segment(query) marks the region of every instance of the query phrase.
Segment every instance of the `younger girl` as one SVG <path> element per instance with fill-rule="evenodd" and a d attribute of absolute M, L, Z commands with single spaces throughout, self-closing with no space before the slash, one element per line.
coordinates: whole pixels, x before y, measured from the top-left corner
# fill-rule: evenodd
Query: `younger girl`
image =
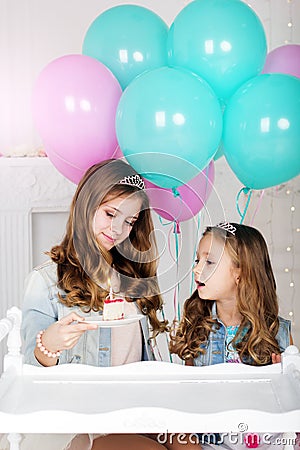
<path fill-rule="evenodd" d="M 195 265 L 193 270 L 197 289 L 184 304 L 183 316 L 175 336 L 171 339 L 171 351 L 177 354 L 189 365 L 200 366 L 228 362 L 241 362 L 253 365 L 265 365 L 280 361 L 280 355 L 291 342 L 290 330 L 291 322 L 278 316 L 278 305 L 275 280 L 269 257 L 266 243 L 260 232 L 252 227 L 234 223 L 224 223 L 213 227 L 208 227 L 199 243 Z"/>
<path fill-rule="evenodd" d="M 221 363 L 242 363 L 259 366 L 280 362 L 280 354 L 292 343 L 291 334 L 291 323 L 278 315 L 278 304 L 276 292 L 276 285 L 265 240 L 259 231 L 252 227 L 234 223 L 223 223 L 213 227 L 207 227 L 198 245 L 197 257 L 193 271 L 195 277 L 196 289 L 184 305 L 182 318 L 175 335 L 171 336 L 170 350 L 175 353 L 188 365 L 203 366 Z M 222 441 L 221 435 L 215 434 L 213 443 L 225 444 L 226 448 L 230 448 L 230 443 Z M 247 448 L 245 443 L 241 448 Z"/>
<path fill-rule="evenodd" d="M 157 334 L 167 330 L 167 323 L 158 319 L 157 314 L 163 305 L 157 281 L 157 260 L 155 239 L 148 198 L 145 192 L 143 180 L 130 165 L 121 160 L 108 160 L 90 168 L 79 183 L 72 202 L 65 236 L 60 244 L 53 247 L 49 253 L 50 260 L 33 271 L 26 281 L 23 309 L 23 335 L 25 347 L 25 362 L 39 366 L 49 366 L 68 363 L 79 363 L 100 366 L 119 365 L 137 361 L 154 359 L 151 343 Z M 88 435 L 77 436 L 70 445 L 70 436 L 65 437 L 66 444 L 62 445 L 63 436 L 59 436 L 60 442 L 48 435 L 31 442 L 30 436 L 26 437 L 21 448 L 82 449 L 120 448 L 120 442 L 124 448 L 155 449 L 162 446 L 143 436 L 133 435 L 114 435 L 95 437 L 92 444 Z M 84 319 L 101 314 L 104 300 L 109 292 L 108 278 L 119 279 L 118 294 L 126 298 L 125 314 L 141 313 L 144 317 L 141 321 L 118 328 L 99 328 L 94 324 L 85 323 Z"/>

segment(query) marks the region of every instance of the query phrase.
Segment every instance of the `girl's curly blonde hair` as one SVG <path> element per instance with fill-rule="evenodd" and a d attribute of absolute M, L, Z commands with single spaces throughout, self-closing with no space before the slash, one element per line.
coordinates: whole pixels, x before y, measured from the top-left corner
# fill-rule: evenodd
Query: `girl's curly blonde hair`
<path fill-rule="evenodd" d="M 240 269 L 239 281 L 236 296 L 238 309 L 243 318 L 237 334 L 232 342 L 239 354 L 242 361 L 249 361 L 255 365 L 265 365 L 271 363 L 271 354 L 280 352 L 276 337 L 279 327 L 278 313 L 279 309 L 276 291 L 276 284 L 266 243 L 260 232 L 255 228 L 241 224 L 231 223 L 236 229 L 234 234 L 217 227 L 208 227 L 202 236 L 210 234 L 224 243 L 225 249 L 231 258 L 233 266 Z M 205 351 L 200 345 L 208 340 L 210 332 L 216 322 L 212 317 L 212 301 L 200 299 L 197 289 L 184 304 L 182 319 L 177 329 L 171 334 L 170 351 L 177 354 L 184 360 L 193 359 Z M 245 328 L 249 328 L 246 334 L 242 333 Z"/>
<path fill-rule="evenodd" d="M 93 166 L 88 170 L 78 185 L 72 201 L 65 235 L 60 245 L 54 246 L 48 254 L 57 265 L 58 279 L 58 286 L 66 292 L 66 296 L 61 296 L 60 301 L 69 307 L 78 306 L 85 311 L 93 310 L 97 311 L 102 310 L 104 300 L 108 293 L 106 283 L 113 267 L 121 276 L 121 284 L 120 289 L 125 292 L 128 301 L 136 301 L 142 313 L 148 316 L 152 328 L 153 338 L 159 333 L 167 330 L 167 322 L 158 320 L 157 312 L 162 309 L 162 299 L 159 293 L 159 288 L 157 278 L 157 251 L 154 233 L 154 229 L 147 195 L 145 190 L 133 185 L 118 183 L 125 177 L 138 175 L 134 169 L 128 164 L 121 160 L 107 160 Z M 93 229 L 93 223 L 96 211 L 101 204 L 116 197 L 126 197 L 132 195 L 137 196 L 141 201 L 141 210 L 137 220 L 133 226 L 128 239 L 107 251 L 100 246 Z"/>

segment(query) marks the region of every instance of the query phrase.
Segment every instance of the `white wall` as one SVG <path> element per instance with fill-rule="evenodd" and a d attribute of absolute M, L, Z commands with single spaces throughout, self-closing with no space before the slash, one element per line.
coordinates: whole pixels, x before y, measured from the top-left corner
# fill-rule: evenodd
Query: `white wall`
<path fill-rule="evenodd" d="M 30 102 L 31 89 L 35 79 L 43 67 L 53 59 L 66 54 L 81 53 L 82 44 L 86 31 L 93 20 L 103 11 L 113 6 L 127 3 L 140 5 L 148 8 L 159 14 L 169 26 L 181 9 L 188 4 L 189 0 L 133 0 L 128 2 L 117 0 L 53 0 L 49 1 L 41 0 L 0 0 L 0 53 L 1 57 L 0 86 L 1 91 L 0 114 L 1 131 L 0 136 L 0 149 L 2 153 L 11 151 L 12 147 L 20 152 L 25 148 L 31 149 L 40 143 L 33 126 L 31 117 Z M 267 37 L 269 50 L 286 43 L 300 43 L 300 0 L 248 0 L 248 4 L 253 7 L 263 23 Z M 288 26 L 289 22 L 293 24 L 292 28 Z"/>
<path fill-rule="evenodd" d="M 84 36 L 90 24 L 102 11 L 116 5 L 128 3 L 124 1 L 110 0 L 53 0 L 49 1 L 37 0 L 0 0 L 0 51 L 1 59 L 0 82 L 0 152 L 7 154 L 24 154 L 42 144 L 33 126 L 30 107 L 30 99 L 33 83 L 42 68 L 53 59 L 66 54 L 80 53 Z M 296 342 L 300 347 L 300 306 L 296 299 L 299 295 L 299 233 L 295 230 L 300 227 L 299 204 L 300 180 L 299 177 L 276 188 L 266 190 L 262 198 L 260 192 L 254 193 L 245 223 L 250 223 L 256 208 L 258 210 L 253 220 L 253 225 L 258 227 L 264 234 L 269 244 L 278 286 L 282 314 L 294 319 L 294 335 Z M 258 14 L 265 28 L 269 50 L 287 43 L 300 43 L 300 0 L 252 0 L 248 2 Z M 239 221 L 235 203 L 237 194 L 242 186 L 228 166 L 223 157 L 216 162 L 215 194 L 208 200 L 207 211 L 202 218 L 203 226 L 210 213 L 212 223 L 223 218 L 224 210 L 226 219 Z M 170 25 L 177 14 L 189 1 L 185 0 L 134 0 L 129 3 L 145 6 L 157 13 Z M 180 238 L 184 241 L 180 258 L 181 270 L 180 276 L 186 274 L 192 261 L 195 236 L 197 229 L 195 221 L 182 224 L 182 232 Z M 43 223 L 36 222 L 35 249 L 34 263 L 39 257 L 39 247 L 41 252 L 50 244 L 49 240 L 42 242 L 42 234 L 50 236 L 44 228 L 53 229 L 53 223 L 47 220 Z M 172 318 L 174 312 L 173 303 L 174 289 L 165 295 L 168 316 Z M 180 300 L 184 299 L 190 292 L 190 282 L 187 278 L 180 286 Z M 169 226 L 162 226 L 156 217 L 156 225 L 165 235 L 169 233 L 171 246 L 174 245 L 174 236 Z M 174 262 L 166 247 L 161 264 L 162 271 Z M 60 227 L 64 228 L 64 222 L 59 215 L 56 224 L 58 238 Z M 296 208 L 294 212 L 290 211 L 292 206 Z M 1 283 L 7 282 L 2 278 Z M 5 195 L 1 189 L 1 196 Z M 0 208 L 2 200 L 0 196 Z"/>

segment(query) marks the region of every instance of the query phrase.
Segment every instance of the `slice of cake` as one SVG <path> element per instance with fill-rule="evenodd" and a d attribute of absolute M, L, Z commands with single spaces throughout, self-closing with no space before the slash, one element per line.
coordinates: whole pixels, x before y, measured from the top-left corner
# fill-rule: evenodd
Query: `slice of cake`
<path fill-rule="evenodd" d="M 118 298 L 114 299 L 110 299 L 108 298 L 104 300 L 103 311 L 103 320 L 109 321 L 112 320 L 117 320 L 124 319 L 124 299 Z"/>

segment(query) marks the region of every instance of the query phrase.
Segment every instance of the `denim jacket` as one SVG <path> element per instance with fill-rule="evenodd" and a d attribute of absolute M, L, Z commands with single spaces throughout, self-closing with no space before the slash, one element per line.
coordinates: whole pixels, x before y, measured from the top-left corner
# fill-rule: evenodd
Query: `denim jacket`
<path fill-rule="evenodd" d="M 67 294 L 57 287 L 57 265 L 51 261 L 49 261 L 33 270 L 28 276 L 25 283 L 25 290 L 23 308 L 22 335 L 24 342 L 24 363 L 40 366 L 34 355 L 34 350 L 36 343 L 36 336 L 38 332 L 49 327 L 50 325 L 73 311 L 84 317 L 93 316 L 98 316 L 102 313 L 92 311 L 85 313 L 78 307 L 67 307 L 59 301 L 58 292 L 63 298 Z M 95 330 L 89 330 L 83 334 L 76 345 L 71 349 L 63 351 L 59 359 L 59 364 L 68 363 L 78 363 L 96 366 L 111 366 L 111 332 L 110 328 L 101 328 L 99 327 Z M 147 315 L 140 320 L 143 341 L 142 360 L 154 360 L 154 354 L 150 342 Z M 136 305 L 138 313 L 140 311 Z"/>
<path fill-rule="evenodd" d="M 194 366 L 206 366 L 225 362 L 226 338 L 226 328 L 217 316 L 216 305 L 215 301 L 212 308 L 212 318 L 216 320 L 220 326 L 220 328 L 216 325 L 214 325 L 208 339 L 205 343 L 201 343 L 200 348 L 206 349 L 204 354 L 199 354 L 194 360 Z M 290 345 L 291 321 L 279 317 L 279 329 L 276 337 L 281 353 Z M 242 331 L 241 336 L 241 340 L 245 335 L 249 328 L 245 327 Z M 245 359 L 241 362 L 251 364 L 251 360 Z"/>

